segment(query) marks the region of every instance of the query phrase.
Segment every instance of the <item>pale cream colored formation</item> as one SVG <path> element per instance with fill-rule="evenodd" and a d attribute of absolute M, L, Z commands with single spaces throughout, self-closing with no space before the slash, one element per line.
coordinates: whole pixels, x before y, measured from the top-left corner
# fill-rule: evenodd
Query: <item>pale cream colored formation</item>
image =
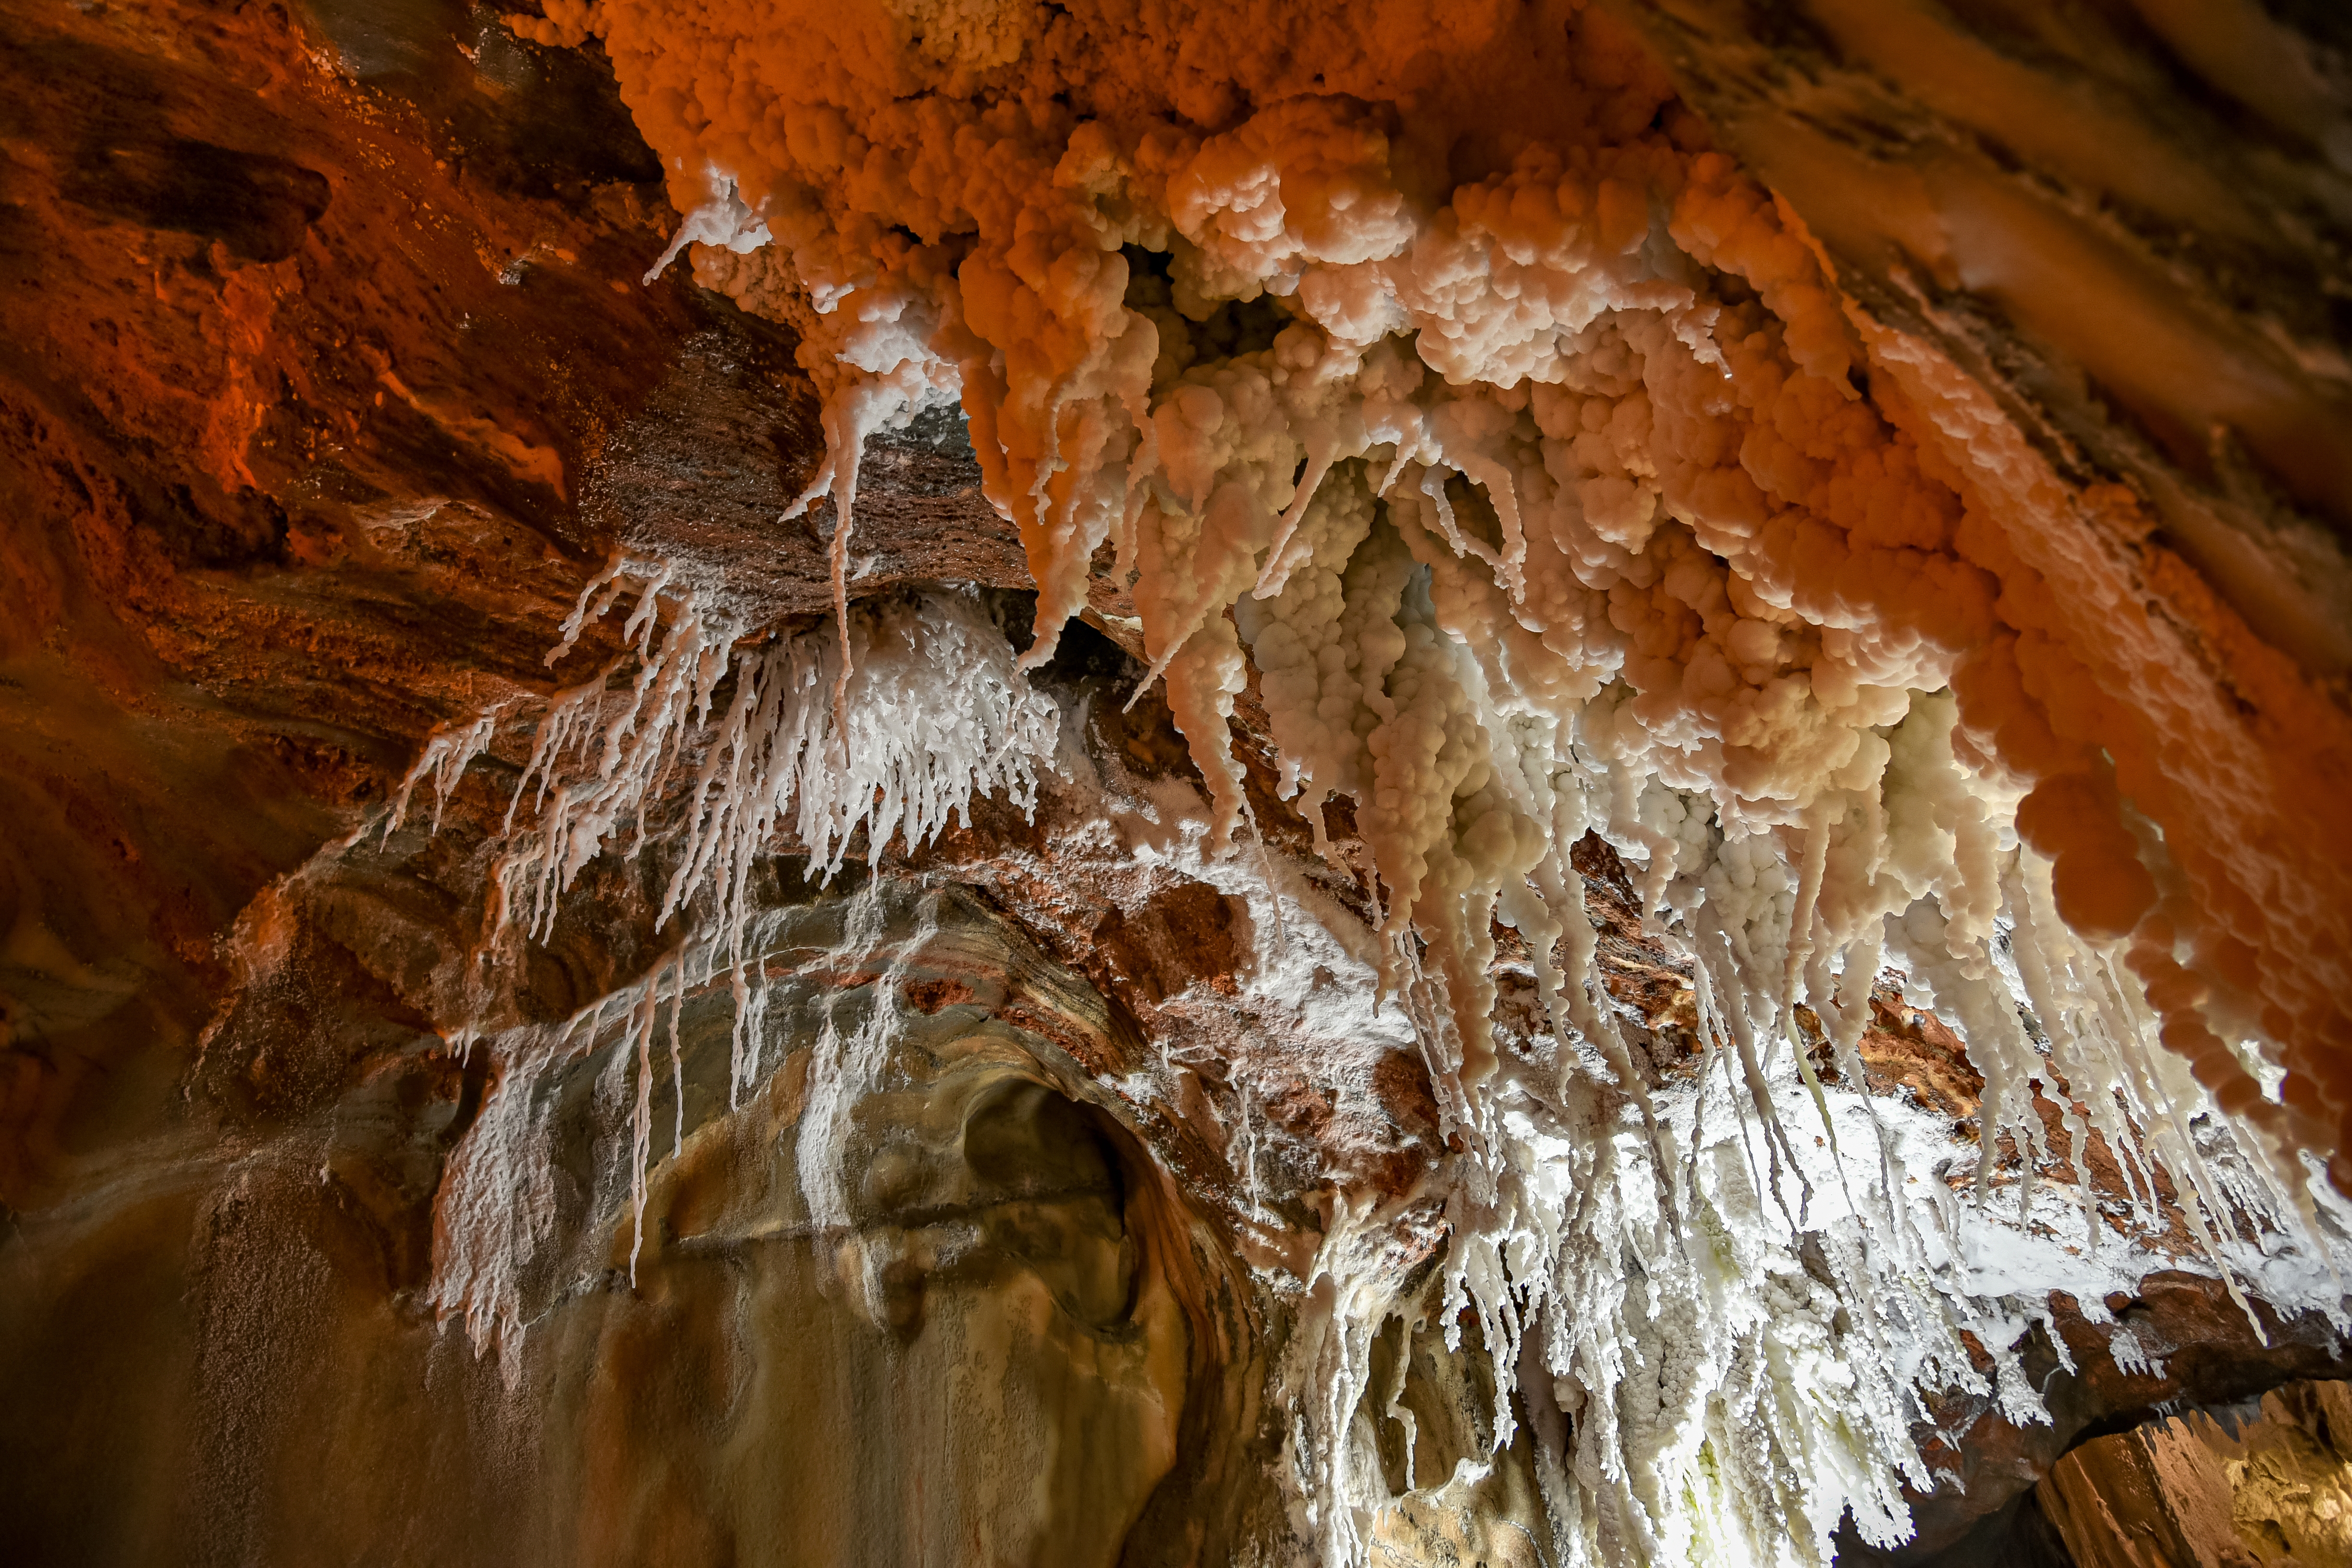
<path fill-rule="evenodd" d="M 1213 851 L 1240 830 L 1244 797 L 1224 725 L 1254 659 L 1286 776 L 1320 837 L 1322 801 L 1346 794 L 1380 876 L 1382 986 L 1417 1009 L 1446 1118 L 1476 1165 L 1454 1210 L 1448 1302 L 1475 1301 L 1499 1359 L 1551 1309 L 1623 1313 L 1622 1342 L 1543 1341 L 1561 1388 L 1598 1400 L 1677 1331 L 1622 1300 L 1635 1231 L 1694 1223 L 1705 1181 L 1677 1178 L 1675 1134 L 1648 1123 L 1662 1209 L 1559 1222 L 1544 1128 L 1529 1131 L 1490 1036 L 1495 919 L 1527 935 L 1557 1037 L 1596 1054 L 1639 1099 L 1597 982 L 1570 843 L 1596 830 L 1640 866 L 1645 914 L 1696 964 L 1704 1029 L 1735 1056 L 1772 1169 L 1802 1167 L 1767 1094 L 1768 1069 L 1809 1005 L 1849 1059 L 1882 962 L 1963 1034 L 1987 1080 L 1987 1125 L 2040 1147 L 2029 1079 L 2063 1085 L 2073 1128 L 2105 1131 L 2155 1215 L 2153 1162 L 2169 1170 L 2216 1261 L 2235 1206 L 2310 1210 L 2293 1143 L 2333 1147 L 2323 1056 L 2343 1028 L 2347 827 L 2308 812 L 2344 756 L 2342 718 L 2286 659 L 2243 634 L 2214 670 L 2165 665 L 2132 630 L 2150 616 L 2072 543 L 2083 511 L 2129 510 L 2128 495 L 2072 492 L 1950 363 L 1848 307 L 1797 213 L 1718 151 L 1630 37 L 1577 5 L 791 5 L 691 8 L 549 0 L 542 41 L 602 37 L 641 129 L 667 164 L 697 279 L 800 328 L 833 450 L 802 506 L 832 493 L 838 591 L 866 434 L 960 398 L 993 502 L 1018 523 L 1039 590 L 1035 666 L 1104 569 L 1131 581 L 1149 656 L 1210 790 Z M 1950 1331 L 1887 1296 L 1876 1363 L 1822 1334 L 1800 1346 L 1707 1282 L 1758 1264 L 1692 1263 L 1689 1331 L 1753 1333 L 1764 1371 L 1727 1351 L 1691 1386 L 1739 1387 L 1770 1442 L 1734 1457 L 1720 1407 L 1580 1415 L 1571 1469 L 1595 1504 L 1550 1503 L 1593 1552 L 1820 1549 L 1849 1502 L 1868 1534 L 1902 1528 L 1887 1471 L 1915 1472 L 1898 1390 L 1957 1356 Z M 1387 1297 L 1345 1275 L 1354 1215 L 1337 1215 L 1299 1384 L 1360 1394 Z M 1330 1432 L 1295 1442 L 1303 1530 L 1336 1556 L 1362 1550 L 1351 1460 Z M 2259 1197 L 2222 1194 L 2189 1122 L 2215 1106 L 2264 1139 Z M 1855 1420 L 1816 1444 L 1802 1388 L 1852 1367 Z M 2304 745 L 2270 744 L 2210 695 L 2233 681 Z M 1840 1263 L 1843 1290 L 1893 1290 L 1884 1258 Z M 1571 1258 L 1617 1279 L 1618 1300 L 1586 1300 Z"/>
<path fill-rule="evenodd" d="M 1900 716 L 1903 691 L 1956 685 L 1971 756 L 2003 794 L 2036 785 L 2019 831 L 2056 863 L 2055 896 L 2080 931 L 2121 939 L 2174 1044 L 2236 1110 L 2261 1099 L 2234 1047 L 2259 1033 L 2296 1068 L 2339 1025 L 2343 857 L 2268 853 L 2259 816 L 2302 788 L 2293 759 L 2267 757 L 2272 778 L 2209 778 L 2244 747 L 2192 731 L 2199 705 L 2117 679 L 2202 680 L 2202 672 L 2133 669 L 2109 620 L 2132 611 L 2083 594 L 2052 516 L 2129 499 L 2068 496 L 1948 367 L 1848 315 L 1788 210 L 1705 145 L 1653 65 L 1604 19 L 1573 6 L 882 6 L 678 9 L 558 2 L 526 27 L 551 40 L 601 35 L 644 132 L 667 163 L 703 277 L 810 329 L 809 367 L 826 386 L 845 500 L 859 431 L 927 400 L 962 396 L 996 502 L 1020 521 L 1041 590 L 1042 658 L 1107 540 L 1136 568 L 1148 639 L 1228 819 L 1238 802 L 1218 726 L 1242 657 L 1223 612 L 1286 577 L 1308 480 L 1356 458 L 1384 495 L 1414 498 L 1507 646 L 1509 700 L 1567 717 L 1613 677 L 1612 719 L 1592 749 L 1713 799 L 1727 827 L 1794 826 L 1843 770 L 1870 771 L 1868 732 Z M 2341 724 L 2294 693 L 2294 669 L 2253 646 L 2232 678 L 2263 685 L 2265 716 L 2305 719 L 2319 758 Z M 1434 823 L 1400 821 L 1379 847 L 1411 914 Z M 1309 789 L 1335 787 L 1350 760 L 1329 751 L 1297 758 Z M 1122 246 L 1159 254 L 1167 279 L 1137 278 Z M 1389 764 L 1421 780 L 1426 731 Z M 2126 825 L 2116 783 L 2162 840 Z M 1458 525 L 1444 495 L 1471 487 Z"/>

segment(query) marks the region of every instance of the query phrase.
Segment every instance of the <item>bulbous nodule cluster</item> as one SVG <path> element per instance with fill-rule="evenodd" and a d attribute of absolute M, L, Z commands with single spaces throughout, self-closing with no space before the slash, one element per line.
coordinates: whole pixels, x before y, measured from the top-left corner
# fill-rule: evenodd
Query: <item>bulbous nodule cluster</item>
<path fill-rule="evenodd" d="M 758 12 L 550 0 L 540 37 L 603 37 L 640 126 L 671 166 L 697 280 L 795 325 L 827 405 L 828 463 L 801 505 L 833 491 L 845 559 L 860 445 L 875 427 L 960 397 L 992 502 L 1019 525 L 1040 596 L 1031 666 L 1048 658 L 1108 550 L 1211 797 L 1211 843 L 1231 840 L 1245 802 L 1226 726 L 1254 663 L 1289 794 L 1325 848 L 1322 802 L 1347 795 L 1377 874 L 1384 985 L 1418 1008 L 1449 1129 L 1462 1139 L 1445 1300 L 1475 1303 L 1499 1366 L 1535 1344 L 1576 1419 L 1555 1511 L 1581 1551 L 1667 1554 L 1704 1539 L 1818 1556 L 1843 1506 L 1880 1535 L 1901 1523 L 1888 1476 L 1917 1469 L 1900 1412 L 1910 1382 L 1967 1375 L 1951 1305 L 1893 1284 L 1926 1251 L 1880 1139 L 1881 1207 L 1855 1206 L 1825 1268 L 1857 1327 L 1794 1348 L 1811 1285 L 1724 1286 L 1790 1255 L 1801 1226 L 1780 1182 L 1806 1171 L 1771 1086 L 1800 1077 L 1835 1138 L 1805 1016 L 1853 1083 L 1882 963 L 1963 1036 L 1987 1082 L 1982 1142 L 2045 1152 L 2035 1083 L 2124 1159 L 2137 1224 L 2158 1223 L 2153 1164 L 2169 1170 L 2210 1249 L 2251 1200 L 2221 1191 L 2189 1128 L 2209 1102 L 2277 1129 L 2258 1058 L 2335 1005 L 2293 977 L 2260 910 L 2240 952 L 2214 940 L 2199 899 L 2221 882 L 2189 822 L 2137 815 L 2125 786 L 2156 796 L 2143 731 L 2101 712 L 2076 734 L 2062 716 L 2068 612 L 2018 542 L 2019 461 L 1937 367 L 1849 308 L 1794 213 L 1708 144 L 1638 50 L 1580 6 L 1223 5 L 1168 37 L 1108 6 L 898 3 Z M 1591 831 L 1637 868 L 1642 918 L 1690 963 L 1703 1023 L 1770 1179 L 1707 1174 L 1697 1116 L 1656 1104 L 1627 1064 L 1569 849 Z M 1340 1557 L 1362 1544 L 1347 1430 L 1366 1369 L 1361 1341 L 1391 1306 L 1344 1224 L 1332 1230 L 1296 1374 L 1340 1398 L 1293 1443 L 1313 1531 Z M 1496 921 L 1525 935 L 1559 1053 L 1543 1073 L 1498 1057 L 1491 1026 Z M 1639 1111 L 1649 1154 L 1629 1194 L 1566 1196 L 1621 1166 L 1577 1086 L 1582 1051 Z M 1867 1413 L 1825 1446 L 1805 1434 L 1801 1380 L 1845 1388 Z M 2309 1211 L 2302 1165 L 2272 1140 L 2250 1150 L 2279 1212 Z M 834 722 L 856 721 L 847 606 L 843 606 Z M 1622 1406 L 1624 1379 L 1672 1371 L 1660 1408 Z M 1724 1399 L 1758 1413 L 1745 1447 L 1722 1423 Z M 2102 1224 L 2079 1158 L 2089 1247 Z"/>

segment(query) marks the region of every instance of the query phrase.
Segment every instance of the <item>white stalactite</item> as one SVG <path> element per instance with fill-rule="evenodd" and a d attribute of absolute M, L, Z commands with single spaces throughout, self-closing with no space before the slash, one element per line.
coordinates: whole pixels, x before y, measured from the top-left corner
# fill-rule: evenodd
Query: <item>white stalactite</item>
<path fill-rule="evenodd" d="M 1450 1229 L 1438 1307 L 1449 1336 L 1469 1310 L 1497 1373 L 1497 1429 L 1523 1398 L 1560 1551 L 1574 1563 L 1822 1563 L 1842 1515 L 1882 1544 L 1908 1530 L 1897 1481 L 1928 1481 L 1908 1428 L 1917 1390 L 1977 1389 L 2018 1421 L 2042 1415 L 2015 1354 L 2035 1290 L 2130 1267 L 2165 1171 L 2212 1269 L 2344 1317 L 2305 1169 L 2223 1111 L 2158 1033 L 2205 1004 L 2147 1000 L 2127 939 L 2066 927 L 2047 859 L 2017 826 L 2029 778 L 1995 744 L 2006 722 L 2043 722 L 2010 662 L 1969 666 L 2003 636 L 2000 595 L 2050 590 L 2006 556 L 1994 475 L 1906 392 L 1928 385 L 1865 345 L 1802 228 L 1727 157 L 1647 129 L 1605 134 L 1598 108 L 1433 203 L 1412 196 L 1385 105 L 1275 92 L 1218 130 L 1079 113 L 1056 77 L 1022 109 L 1023 56 L 963 62 L 811 17 L 550 0 L 541 37 L 604 37 L 651 141 L 674 160 L 700 281 L 795 326 L 826 405 L 827 461 L 801 506 L 833 493 L 838 642 L 730 655 L 740 632 L 689 596 L 663 624 L 643 596 L 634 686 L 614 667 L 551 705 L 523 781 L 545 795 L 499 879 L 534 931 L 590 855 L 651 806 L 728 668 L 739 683 L 689 784 L 682 889 L 709 887 L 740 932 L 746 873 L 786 820 L 827 870 L 856 825 L 919 841 L 976 787 L 1025 791 L 1052 737 L 995 636 L 969 618 L 926 624 L 961 665 L 856 629 L 842 577 L 861 442 L 877 424 L 960 392 L 990 498 L 1020 528 L 1040 597 L 1029 667 L 1049 658 L 1107 542 L 1207 793 L 1206 855 L 1229 847 L 1244 799 L 1227 724 L 1254 661 L 1281 771 L 1325 854 L 1324 801 L 1349 795 L 1378 877 L 1377 985 L 1415 1021 L 1453 1153 L 1435 1176 Z M 1338 1192 L 1280 1377 L 1297 1525 L 1331 1565 L 1363 1562 L 1385 1493 L 1361 1433 L 1372 1337 L 1399 1302 L 1380 1212 Z M 1570 848 L 1589 829 L 1628 862 L 1650 935 L 1690 966 L 1701 1025 L 1696 1081 L 1655 1090 L 1638 1075 L 1602 977 Z M 1924 1119 L 1868 1093 L 1858 1049 L 1887 963 L 1906 999 L 1958 1032 L 1986 1084 L 1966 1224 Z M 1555 1038 L 1539 1070 L 1498 1051 L 1492 1018 L 1497 919 L 1524 934 Z M 2131 1235 L 2102 1238 L 2097 1194 L 2034 1184 L 2049 1150 L 2036 1094 L 2059 1103 L 2082 1169 L 2095 1132 L 2133 1184 Z M 2129 882 L 2165 846 L 2091 816 L 2054 818 L 2062 862 Z M 1571 19 L 1563 34 L 1598 105 L 1637 70 Z M 1966 728 L 1951 689 L 1968 668 L 1986 669 Z M 1961 1347 L 1966 1330 L 1997 1360 L 1989 1387 Z M 1820 1079 L 1810 1014 L 1839 1077 Z"/>

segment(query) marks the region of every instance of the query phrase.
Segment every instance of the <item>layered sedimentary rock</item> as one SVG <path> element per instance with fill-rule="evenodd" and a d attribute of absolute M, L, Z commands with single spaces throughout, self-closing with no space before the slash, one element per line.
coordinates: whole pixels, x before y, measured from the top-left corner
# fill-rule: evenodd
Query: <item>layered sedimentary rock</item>
<path fill-rule="evenodd" d="M 2042 1485 L 2042 1503 L 2074 1561 L 2100 1568 L 2125 1563 L 2327 1563 L 2352 1558 L 2352 1500 L 2347 1499 L 2347 1460 L 2339 1445 L 2351 1413 L 2343 1384 L 2296 1384 L 2216 1416 L 2201 1412 L 2096 1440 L 2069 1454 Z"/>
<path fill-rule="evenodd" d="M 2343 1371 L 2336 1124 L 2344 960 L 2341 425 L 2342 58 L 2323 20 L 1718 7 L 901 7 L 751 14 L 552 5 L 545 16 L 107 7 L 10 16 L 7 658 L 6 1298 L 11 1549 L 35 1559 L 1042 1562 L 1867 1560 L 2093 1540 L 2116 1512 L 2087 1436 Z"/>

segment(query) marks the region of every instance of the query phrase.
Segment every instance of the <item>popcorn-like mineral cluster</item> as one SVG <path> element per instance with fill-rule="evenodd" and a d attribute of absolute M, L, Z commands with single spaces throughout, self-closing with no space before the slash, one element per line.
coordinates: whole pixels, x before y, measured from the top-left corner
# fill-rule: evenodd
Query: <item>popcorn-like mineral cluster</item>
<path fill-rule="evenodd" d="M 786 825 L 827 865 L 856 824 L 917 842 L 974 789 L 1030 789 L 1053 737 L 993 629 L 936 606 L 906 628 L 851 616 L 843 582 L 865 437 L 960 400 L 993 503 L 1019 525 L 1038 590 L 1034 668 L 1102 576 L 1132 592 L 1149 659 L 1209 790 L 1205 854 L 1228 850 L 1245 810 L 1226 724 L 1254 664 L 1288 793 L 1322 844 L 1325 801 L 1346 795 L 1378 878 L 1376 986 L 1416 1018 L 1449 1135 L 1446 1332 L 1471 1309 L 1496 1372 L 1496 1431 L 1532 1428 L 1556 1538 L 1573 1562 L 1821 1562 L 1842 1515 L 1881 1543 L 1907 1532 L 1897 1479 L 1928 1480 L 1909 1435 L 1914 1387 L 1977 1383 L 1961 1331 L 1994 1348 L 2002 1407 L 2032 1415 L 1999 1300 L 1896 1110 L 1867 1099 L 1854 1050 L 1884 967 L 1961 1035 L 1986 1083 L 1981 1143 L 2044 1151 L 2035 1084 L 2122 1157 L 2140 1226 L 2157 1225 L 2159 1167 L 2224 1277 L 2292 1257 L 2314 1282 L 2326 1272 L 2314 1183 L 2290 1144 L 2327 1123 L 2308 1068 L 2337 1029 L 2346 907 L 2217 801 L 2194 704 L 2157 685 L 2115 700 L 2096 602 L 2070 599 L 2055 480 L 1949 366 L 1850 308 L 1797 215 L 1717 150 L 1632 40 L 1577 5 L 856 3 L 698 7 L 548 0 L 541 40 L 601 39 L 688 219 L 677 239 L 698 280 L 799 329 L 831 449 L 801 508 L 832 498 L 838 626 L 753 658 L 699 601 L 666 614 L 645 588 L 634 696 L 614 719 L 604 676 L 555 703 L 524 785 L 547 794 L 500 881 L 527 919 L 648 799 L 731 670 L 735 693 L 688 787 L 689 842 L 671 905 L 709 887 L 740 931 L 747 858 Z M 1384 1495 L 1369 1449 L 1370 1340 L 1402 1302 L 1374 1205 L 1339 1193 L 1285 1367 L 1297 1523 L 1333 1563 L 1362 1560 Z M 1696 1091 L 1654 1096 L 1630 1066 L 1569 849 L 1591 831 L 1636 866 L 1643 919 L 1693 967 L 1707 1065 Z M 1497 923 L 1524 936 L 1557 1049 L 1538 1066 L 1498 1054 L 1493 1026 Z M 2081 1160 L 2080 1248 L 2096 1254 L 2102 1224 Z M 943 695 L 977 668 L 991 696 L 967 715 Z M 1842 1087 L 1822 1085 L 1811 1050 L 1825 1041 Z M 2029 1159 L 2015 1235 L 2036 1213 Z"/>

